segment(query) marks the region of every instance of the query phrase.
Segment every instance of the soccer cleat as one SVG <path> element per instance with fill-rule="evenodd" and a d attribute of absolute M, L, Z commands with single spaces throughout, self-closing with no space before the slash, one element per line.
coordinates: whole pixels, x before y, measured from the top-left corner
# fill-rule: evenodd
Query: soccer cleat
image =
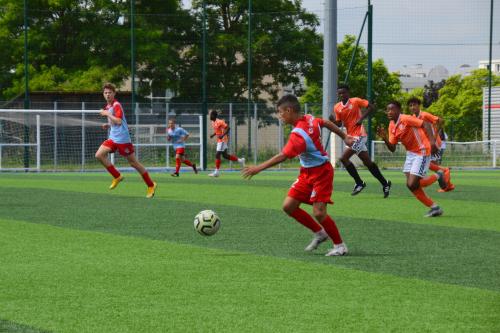
<path fill-rule="evenodd" d="M 348 250 L 345 244 L 343 243 L 335 245 L 334 244 L 334 248 L 328 251 L 325 255 L 326 256 L 342 256 L 347 254 L 348 252 Z"/>
<path fill-rule="evenodd" d="M 192 167 L 194 171 L 195 174 L 198 174 L 198 170 L 195 163 L 194 165 L 193 163 Z"/>
<path fill-rule="evenodd" d="M 111 184 L 109 188 L 111 190 L 117 187 L 118 185 L 124 178 L 121 174 L 119 177 L 113 179 Z"/>
<path fill-rule="evenodd" d="M 314 236 L 311 242 L 305 249 L 305 251 L 309 252 L 314 250 L 317 249 L 320 244 L 325 241 L 329 238 L 327 234 L 324 230 L 322 230 L 314 234 Z"/>
<path fill-rule="evenodd" d="M 449 185 L 451 182 L 451 177 L 450 170 L 449 168 L 445 168 L 444 171 L 444 178 L 445 182 Z"/>
<path fill-rule="evenodd" d="M 364 181 L 363 183 L 358 185 L 358 184 L 355 185 L 353 190 L 351 194 L 353 196 L 357 195 L 358 194 L 366 187 L 366 183 Z"/>
<path fill-rule="evenodd" d="M 426 215 L 423 216 L 425 217 L 435 217 L 440 216 L 444 213 L 442 209 L 438 206 L 431 208 Z"/>
<path fill-rule="evenodd" d="M 245 158 L 239 158 L 238 161 L 244 169 L 245 166 L 245 160 L 246 162 Z"/>
<path fill-rule="evenodd" d="M 383 186 L 383 190 L 384 198 L 387 198 L 389 196 L 390 192 L 390 191 L 392 184 L 390 180 L 388 180 L 386 186 Z"/>
<path fill-rule="evenodd" d="M 450 183 L 449 183 L 446 189 L 440 189 L 437 191 L 441 193 L 446 192 L 453 191 L 455 189 L 455 185 Z"/>
<path fill-rule="evenodd" d="M 148 186 L 146 198 L 151 198 L 155 195 L 155 191 L 157 187 L 157 183 L 155 182 L 153 182 L 153 186 L 149 187 Z"/>
<path fill-rule="evenodd" d="M 219 172 L 215 171 L 212 173 L 208 174 L 209 177 L 219 177 Z"/>
<path fill-rule="evenodd" d="M 445 180 L 444 173 L 442 170 L 438 170 L 436 173 L 438 176 L 438 180 L 437 178 L 440 188 L 444 190 L 445 189 L 449 186 L 448 185 Z"/>
<path fill-rule="evenodd" d="M 175 172 L 170 175 L 173 177 L 179 177 L 179 173 L 177 172 Z"/>

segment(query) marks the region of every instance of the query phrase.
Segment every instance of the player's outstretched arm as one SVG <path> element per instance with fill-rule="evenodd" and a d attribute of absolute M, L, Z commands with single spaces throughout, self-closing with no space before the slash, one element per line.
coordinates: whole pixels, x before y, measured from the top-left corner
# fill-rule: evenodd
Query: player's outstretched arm
<path fill-rule="evenodd" d="M 348 135 L 344 132 L 334 123 L 328 120 L 324 120 L 323 123 L 323 127 L 325 127 L 329 129 L 329 130 L 333 132 L 341 138 L 342 138 L 348 147 L 352 146 L 354 142 L 354 138 Z"/>
<path fill-rule="evenodd" d="M 377 128 L 377 133 L 383 140 L 387 147 L 391 152 L 395 152 L 396 148 L 396 144 L 393 144 L 389 142 L 388 135 L 388 131 L 382 126 L 381 126 Z"/>
<path fill-rule="evenodd" d="M 280 163 L 284 161 L 288 158 L 285 154 L 281 153 L 280 153 L 266 161 L 256 166 L 252 166 L 246 167 L 241 171 L 242 175 L 243 178 L 248 179 L 264 170 Z"/>

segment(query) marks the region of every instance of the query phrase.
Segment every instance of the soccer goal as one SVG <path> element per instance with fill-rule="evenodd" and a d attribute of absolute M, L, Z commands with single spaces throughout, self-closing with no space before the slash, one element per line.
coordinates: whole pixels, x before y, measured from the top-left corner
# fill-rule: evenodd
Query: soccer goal
<path fill-rule="evenodd" d="M 0 171 L 86 171 L 101 170 L 103 166 L 93 157 L 100 144 L 107 138 L 108 132 L 101 127 L 106 122 L 97 110 L 66 110 L 0 109 Z M 151 114 L 141 115 L 127 119 L 132 140 L 139 160 L 149 169 L 161 169 L 170 168 L 175 165 L 174 156 L 175 152 L 171 143 L 167 141 L 166 130 L 169 115 L 164 113 L 160 115 Z M 202 116 L 196 114 L 176 115 L 177 123 L 182 125 L 190 134 L 189 140 L 186 144 L 189 152 L 189 158 L 202 164 L 202 137 L 201 128 Z M 123 169 L 129 168 L 127 161 L 118 154 L 111 154 L 110 158 L 119 167 Z"/>

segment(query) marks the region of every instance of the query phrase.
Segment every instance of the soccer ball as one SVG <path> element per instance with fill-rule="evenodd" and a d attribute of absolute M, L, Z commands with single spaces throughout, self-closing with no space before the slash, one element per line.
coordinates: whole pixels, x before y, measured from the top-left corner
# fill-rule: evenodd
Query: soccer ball
<path fill-rule="evenodd" d="M 206 236 L 210 236 L 215 234 L 219 230 L 221 222 L 218 216 L 214 211 L 210 210 L 203 210 L 196 215 L 194 219 L 194 227 L 196 231 L 202 235 Z"/>

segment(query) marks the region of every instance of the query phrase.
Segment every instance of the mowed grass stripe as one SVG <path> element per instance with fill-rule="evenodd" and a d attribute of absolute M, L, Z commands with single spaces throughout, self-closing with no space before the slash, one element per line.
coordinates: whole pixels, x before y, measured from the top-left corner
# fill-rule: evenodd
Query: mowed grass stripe
<path fill-rule="evenodd" d="M 21 220 L 37 223 L 50 224 L 68 228 L 107 232 L 231 250 L 345 266 L 361 270 L 377 272 L 494 290 L 500 290 L 497 273 L 500 269 L 500 247 L 500 233 L 488 231 L 402 223 L 344 217 L 338 217 L 337 222 L 351 251 L 351 255 L 343 258 L 325 258 L 323 255 L 328 245 L 324 245 L 316 254 L 305 253 L 303 249 L 312 237 L 310 232 L 278 210 L 239 207 L 216 204 L 208 206 L 204 203 L 167 200 L 148 200 L 123 196 L 14 188 L 0 192 L 0 203 L 11 208 L 1 210 L 0 218 Z M 213 209 L 222 217 L 222 229 L 216 236 L 209 238 L 198 235 L 193 229 L 193 218 L 196 212 L 207 208 Z"/>
<path fill-rule="evenodd" d="M 499 330 L 498 301 L 499 293 L 362 272 L 322 265 L 148 240 L 10 221 L 0 221 L 0 229 L 5 237 L 0 252 L 3 262 L 0 304 L 2 315 L 8 320 L 43 329 L 60 332 L 154 332 L 177 331 L 255 332 L 325 331 L 449 331 L 458 332 Z"/>
<path fill-rule="evenodd" d="M 348 193 L 337 191 L 337 185 L 333 196 L 336 205 L 329 209 L 334 217 L 345 216 L 362 219 L 375 219 L 422 224 L 429 224 L 454 227 L 500 231 L 500 224 L 496 221 L 500 213 L 500 206 L 493 204 L 489 201 L 484 202 L 472 200 L 452 200 L 456 192 L 446 193 L 432 193 L 432 197 L 445 211 L 444 216 L 436 219 L 427 219 L 422 216 L 429 210 L 415 199 L 403 185 L 395 185 L 393 193 L 388 199 L 383 199 L 381 193 L 372 194 L 368 191 L 352 198 Z M 250 208 L 281 209 L 281 205 L 290 185 L 280 187 L 254 186 L 257 182 L 248 182 L 240 181 L 230 185 L 211 178 L 211 184 L 177 182 L 171 180 L 167 183 L 160 182 L 155 199 L 180 200 L 204 203 L 209 206 L 221 203 Z M 141 182 L 131 182 L 125 181 L 116 189 L 110 192 L 106 181 L 89 181 L 84 177 L 77 182 L 72 177 L 64 181 L 53 181 L 49 179 L 39 179 L 35 178 L 22 181 L 8 178 L 0 180 L 0 185 L 23 188 L 27 187 L 45 189 L 51 189 L 80 192 L 109 194 L 109 199 L 119 196 L 125 196 L 140 198 L 145 196 L 145 185 Z M 498 196 L 497 189 L 485 192 L 489 200 Z M 374 191 L 373 186 L 369 185 L 370 191 Z M 473 194 L 469 194 L 469 198 L 475 198 Z M 435 187 L 430 190 L 435 192 Z"/>

